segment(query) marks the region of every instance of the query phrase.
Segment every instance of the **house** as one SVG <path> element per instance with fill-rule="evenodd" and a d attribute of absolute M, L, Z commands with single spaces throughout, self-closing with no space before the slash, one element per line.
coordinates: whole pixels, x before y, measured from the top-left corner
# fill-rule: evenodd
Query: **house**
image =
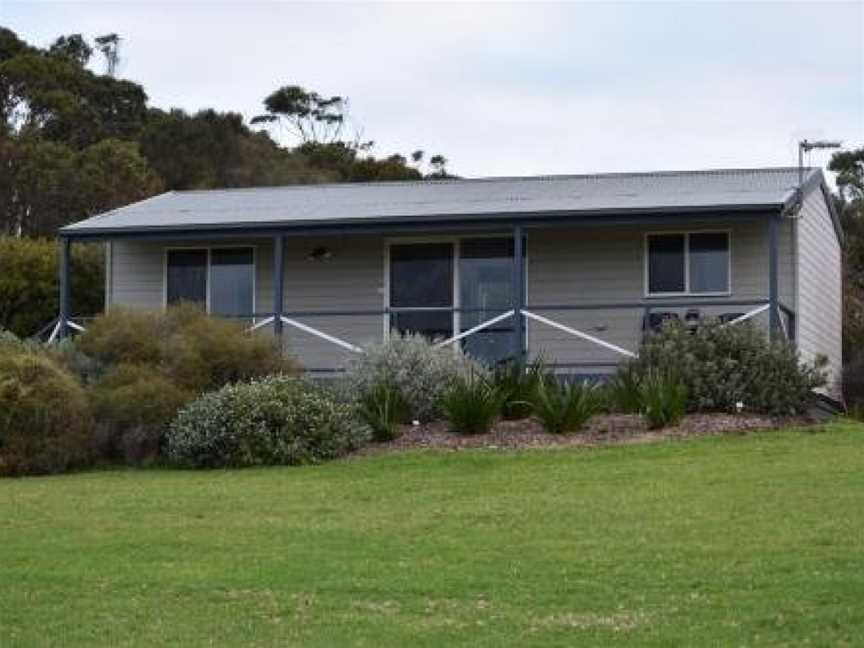
<path fill-rule="evenodd" d="M 421 332 L 445 344 L 460 344 L 470 353 L 491 363 L 518 354 L 542 357 L 560 370 L 607 372 L 637 351 L 641 337 L 666 319 L 677 318 L 695 327 L 706 316 L 732 323 L 754 319 L 772 334 L 794 340 L 806 360 L 823 353 L 830 360 L 830 394 L 839 394 L 841 366 L 841 230 L 823 175 L 819 169 L 767 168 L 747 169 L 324 185 L 170 192 L 62 228 L 61 311 L 55 335 L 82 326 L 68 311 L 69 246 L 73 241 L 107 241 L 107 309 L 117 306 L 156 309 L 181 301 L 198 302 L 212 314 L 244 320 L 251 329 L 276 335 L 309 371 L 336 372 L 366 344 L 381 340 L 393 330 Z"/>

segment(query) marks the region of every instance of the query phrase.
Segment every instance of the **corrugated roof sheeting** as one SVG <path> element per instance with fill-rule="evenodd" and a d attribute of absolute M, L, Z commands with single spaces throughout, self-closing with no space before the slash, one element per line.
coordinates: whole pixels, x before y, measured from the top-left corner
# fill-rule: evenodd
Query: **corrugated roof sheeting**
<path fill-rule="evenodd" d="M 210 226 L 273 224 L 349 223 L 457 216 L 466 217 L 492 215 L 649 210 L 692 208 L 768 206 L 783 204 L 792 196 L 798 184 L 798 168 L 689 171 L 457 180 L 308 185 L 278 187 L 171 192 L 99 215 L 63 228 L 62 233 L 70 234 L 114 230 L 200 228 Z M 806 169 L 805 182 L 822 173 L 816 169 Z"/>

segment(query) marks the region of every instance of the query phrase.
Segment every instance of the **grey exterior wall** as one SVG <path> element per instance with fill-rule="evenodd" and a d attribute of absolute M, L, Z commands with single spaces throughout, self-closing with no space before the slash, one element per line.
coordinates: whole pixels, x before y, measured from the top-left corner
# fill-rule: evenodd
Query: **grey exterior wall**
<path fill-rule="evenodd" d="M 833 397 L 840 398 L 842 393 L 842 269 L 841 248 L 836 235 L 829 210 L 821 191 L 817 188 L 806 195 L 799 217 L 795 222 L 797 231 L 798 283 L 798 344 L 803 359 L 811 361 L 820 353 L 829 359 L 829 380 L 825 390 Z"/>
<path fill-rule="evenodd" d="M 644 236 L 659 229 L 653 227 L 596 230 L 572 229 L 529 230 L 527 236 L 527 296 L 529 305 L 643 301 L 644 295 Z M 385 237 L 288 239 L 285 254 L 285 312 L 332 310 L 380 310 L 384 306 Z M 163 308 L 164 253 L 171 244 L 118 241 L 112 242 L 110 258 L 110 306 Z M 694 222 L 686 231 L 725 229 L 731 232 L 732 292 L 728 299 L 765 299 L 768 290 L 766 221 L 723 223 Z M 641 308 L 621 310 L 594 310 L 586 312 L 538 311 L 541 315 L 635 351 L 639 343 L 643 312 Z M 535 322 L 527 322 L 527 337 L 530 353 L 558 363 L 608 362 L 610 369 L 622 359 L 620 355 Z M 381 340 L 386 326 L 382 315 L 360 316 L 296 317 L 301 322 L 359 346 Z M 284 344 L 309 369 L 333 369 L 345 366 L 353 353 L 287 325 Z M 256 310 L 261 313 L 272 311 L 272 240 L 237 239 L 231 245 L 250 244 L 256 247 Z M 794 309 L 796 292 L 792 222 L 784 222 L 781 231 L 780 298 Z M 322 245 L 332 251 L 332 258 L 319 262 L 307 260 L 311 250 Z M 751 307 L 722 307 L 703 309 L 706 314 L 747 311 Z M 225 246 L 225 241 L 184 242 L 180 247 Z"/>
<path fill-rule="evenodd" d="M 670 231 L 728 230 L 730 234 L 731 266 L 731 292 L 727 300 L 756 300 L 766 298 L 768 293 L 768 252 L 767 225 L 764 220 L 723 224 L 695 221 L 686 227 L 665 229 L 654 227 L 600 230 L 588 233 L 583 230 L 551 230 L 531 233 L 528 242 L 528 305 L 618 302 L 662 302 L 671 298 L 647 298 L 645 292 L 645 235 L 652 232 Z M 581 311 L 538 311 L 541 315 L 635 352 L 640 342 L 643 308 Z M 621 355 L 536 322 L 528 322 L 528 343 L 531 354 L 561 363 L 598 362 L 614 363 L 622 359 Z M 791 223 L 785 221 L 781 227 L 779 280 L 780 299 L 792 308 L 794 297 L 794 266 Z M 740 313 L 752 310 L 754 306 L 701 307 L 702 314 L 713 316 L 731 312 Z M 658 308 L 658 312 L 674 310 L 683 316 L 686 309 Z M 766 316 L 758 316 L 757 321 L 767 321 Z"/>

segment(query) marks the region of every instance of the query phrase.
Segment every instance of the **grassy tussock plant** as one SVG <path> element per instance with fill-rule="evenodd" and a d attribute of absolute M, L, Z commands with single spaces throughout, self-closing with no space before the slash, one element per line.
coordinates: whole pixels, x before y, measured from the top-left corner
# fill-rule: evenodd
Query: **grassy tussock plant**
<path fill-rule="evenodd" d="M 453 431 L 465 435 L 472 435 L 485 433 L 489 431 L 500 413 L 504 399 L 494 381 L 480 373 L 473 373 L 465 377 L 460 378 L 453 384 L 445 395 L 443 401 L 443 408 L 447 419 Z"/>
<path fill-rule="evenodd" d="M 425 421 L 434 420 L 442 415 L 442 399 L 450 387 L 459 379 L 482 369 L 459 350 L 449 347 L 439 348 L 420 335 L 401 335 L 394 331 L 387 342 L 366 347 L 364 354 L 358 355 L 349 369 L 348 380 L 354 394 L 366 394 L 380 383 L 388 383 L 398 390 L 410 410 L 410 418 Z"/>
<path fill-rule="evenodd" d="M 656 370 L 647 373 L 641 380 L 639 390 L 643 415 L 650 429 L 657 429 L 677 425 L 684 416 L 687 410 L 688 396 L 686 387 L 673 373 Z"/>
<path fill-rule="evenodd" d="M 308 381 L 291 376 L 279 375 L 250 382 L 230 385 L 204 395 L 184 407 L 172 423 L 167 436 L 167 457 L 177 465 L 199 468 L 243 467 L 265 465 L 290 465 L 316 463 L 344 455 L 368 440 L 369 430 L 357 421 L 355 409 L 350 404 L 337 402 L 319 387 Z"/>
<path fill-rule="evenodd" d="M 633 363 L 627 363 L 620 366 L 615 374 L 609 380 L 604 387 L 608 407 L 612 411 L 623 413 L 639 413 L 642 408 L 640 390 L 641 375 Z"/>
<path fill-rule="evenodd" d="M 360 396 L 359 409 L 361 417 L 371 429 L 373 440 L 380 442 L 390 441 L 398 437 L 398 425 L 409 421 L 410 415 L 410 408 L 399 390 L 390 383 L 383 382 L 377 384 Z"/>
<path fill-rule="evenodd" d="M 58 473 L 87 465 L 91 458 L 91 432 L 92 422 L 86 396 L 76 377 L 69 372 L 47 351 L 21 344 L 14 344 L 11 336 L 6 336 L 0 347 L 0 475 L 9 476 Z"/>
<path fill-rule="evenodd" d="M 532 415 L 534 397 L 538 385 L 545 373 L 544 365 L 542 360 L 538 360 L 526 366 L 518 362 L 507 362 L 500 365 L 492 371 L 491 378 L 499 391 L 503 400 L 501 413 L 503 418 L 507 420 L 519 420 L 527 418 Z"/>
<path fill-rule="evenodd" d="M 586 381 L 579 383 L 562 381 L 553 376 L 548 376 L 539 381 L 534 402 L 534 414 L 541 422 L 546 431 L 553 434 L 563 434 L 575 432 L 582 428 L 593 415 L 598 412 L 602 404 L 602 395 L 597 385 Z"/>

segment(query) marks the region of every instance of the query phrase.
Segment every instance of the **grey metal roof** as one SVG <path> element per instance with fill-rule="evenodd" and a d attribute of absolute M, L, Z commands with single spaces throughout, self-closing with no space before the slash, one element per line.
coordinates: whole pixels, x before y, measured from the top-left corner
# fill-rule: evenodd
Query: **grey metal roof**
<path fill-rule="evenodd" d="M 798 184 L 798 168 L 739 169 L 471 179 L 427 181 L 330 184 L 219 190 L 173 191 L 83 220 L 60 230 L 63 235 L 104 234 L 119 232 L 205 229 L 209 228 L 381 223 L 417 220 L 522 216 L 527 217 L 552 214 L 662 212 L 703 211 L 707 209 L 753 209 L 779 207 L 790 202 Z M 806 169 L 804 185 L 811 186 L 823 181 L 819 169 Z"/>

